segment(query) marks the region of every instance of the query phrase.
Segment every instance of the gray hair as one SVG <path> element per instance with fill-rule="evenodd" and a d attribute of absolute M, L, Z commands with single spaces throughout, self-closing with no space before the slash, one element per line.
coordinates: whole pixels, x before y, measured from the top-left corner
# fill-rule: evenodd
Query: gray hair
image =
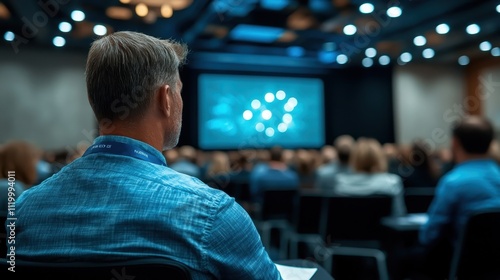
<path fill-rule="evenodd" d="M 176 81 L 178 77 L 178 69 L 184 62 L 188 51 L 186 46 L 170 40 L 161 40 L 141 33 L 125 31 L 114 33 L 93 42 L 88 55 L 86 67 L 86 82 L 89 101 L 98 121 L 106 118 L 110 120 L 141 117 L 148 108 L 154 92 L 162 85 L 167 84 L 176 90 Z"/>

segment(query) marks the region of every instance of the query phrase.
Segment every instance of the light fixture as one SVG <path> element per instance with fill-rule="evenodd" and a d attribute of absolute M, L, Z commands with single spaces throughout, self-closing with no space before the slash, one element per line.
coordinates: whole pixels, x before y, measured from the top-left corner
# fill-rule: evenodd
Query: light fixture
<path fill-rule="evenodd" d="M 62 47 L 66 44 L 66 40 L 62 37 L 61 36 L 57 36 L 53 38 L 53 42 L 54 46 L 58 47 Z"/>
<path fill-rule="evenodd" d="M 477 24 L 471 24 L 466 27 L 466 32 L 471 35 L 474 35 L 480 32 L 480 26 Z"/>
<path fill-rule="evenodd" d="M 481 51 L 490 51 L 492 47 L 491 43 L 488 41 L 484 41 L 480 43 L 479 47 Z"/>
<path fill-rule="evenodd" d="M 496 7 L 496 10 L 499 14 L 500 12 L 500 5 L 499 3 Z"/>
<path fill-rule="evenodd" d="M 416 36 L 413 41 L 416 46 L 422 46 L 426 44 L 426 42 L 427 42 L 425 37 L 420 35 L 418 36 Z"/>
<path fill-rule="evenodd" d="M 7 31 L 6 33 L 5 31 L 4 38 L 7 41 L 13 41 L 15 37 L 15 34 L 11 31 Z"/>
<path fill-rule="evenodd" d="M 343 28 L 343 30 L 344 34 L 349 35 L 354 35 L 357 31 L 357 30 L 356 26 L 352 25 L 353 24 L 349 24 L 347 25 Z"/>
<path fill-rule="evenodd" d="M 71 12 L 71 18 L 75 21 L 79 22 L 84 20 L 85 18 L 85 13 L 79 10 L 75 10 Z"/>
<path fill-rule="evenodd" d="M 432 49 L 430 48 L 426 48 L 428 49 L 423 50 L 422 54 L 424 58 L 429 59 L 433 57 L 434 57 L 435 53 L 436 52 Z"/>
<path fill-rule="evenodd" d="M 448 25 L 446 23 L 442 23 L 436 26 L 436 32 L 439 34 L 446 34 L 448 33 L 450 29 Z"/>
<path fill-rule="evenodd" d="M 372 66 L 373 64 L 373 59 L 372 59 L 368 57 L 367 57 L 362 60 L 362 64 L 364 67 L 368 67 L 367 68 Z"/>
<path fill-rule="evenodd" d="M 500 56 L 500 49 L 499 47 L 495 47 L 491 49 L 491 53 L 493 57 L 494 56 L 496 57 Z"/>
<path fill-rule="evenodd" d="M 99 35 L 97 36 L 102 36 L 106 34 L 107 33 L 107 29 L 104 25 L 98 24 L 94 26 L 93 30 L 94 34 Z"/>
<path fill-rule="evenodd" d="M 386 55 L 383 55 L 379 57 L 379 64 L 382 65 L 388 65 L 390 62 L 390 57 Z"/>
<path fill-rule="evenodd" d="M 387 11 L 387 15 L 392 18 L 396 18 L 400 16 L 401 16 L 402 12 L 401 8 L 396 6 L 392 6 L 394 7 L 390 7 Z"/>
<path fill-rule="evenodd" d="M 344 64 L 348 62 L 348 57 L 344 54 L 339 54 L 336 59 L 337 63 L 340 64 Z"/>
<path fill-rule="evenodd" d="M 173 13 L 173 10 L 171 6 L 167 4 L 165 4 L 161 6 L 161 13 L 162 17 L 167 18 L 168 18 L 172 17 Z"/>
<path fill-rule="evenodd" d="M 135 11 L 137 15 L 141 17 L 145 17 L 148 13 L 149 11 L 148 6 L 143 3 L 139 3 L 135 8 Z"/>
<path fill-rule="evenodd" d="M 400 57 L 401 62 L 406 63 L 410 62 L 412 60 L 412 56 L 409 52 L 405 52 L 401 54 Z"/>
<path fill-rule="evenodd" d="M 468 65 L 470 61 L 468 56 L 464 55 L 463 55 L 459 57 L 458 60 L 458 64 L 463 66 Z"/>
<path fill-rule="evenodd" d="M 66 33 L 71 31 L 72 29 L 72 25 L 70 23 L 66 22 L 61 22 L 58 27 L 60 31 Z"/>
<path fill-rule="evenodd" d="M 375 48 L 367 48 L 365 51 L 365 55 L 370 58 L 372 58 L 376 56 L 377 52 Z"/>
<path fill-rule="evenodd" d="M 373 4 L 369 3 L 364 3 L 360 5 L 359 10 L 361 13 L 366 14 L 372 13 L 374 11 L 374 7 Z"/>

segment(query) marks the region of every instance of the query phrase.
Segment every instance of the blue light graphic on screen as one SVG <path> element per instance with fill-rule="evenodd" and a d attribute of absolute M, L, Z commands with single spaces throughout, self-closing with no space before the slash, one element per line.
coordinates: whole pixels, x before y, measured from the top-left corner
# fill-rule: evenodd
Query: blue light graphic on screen
<path fill-rule="evenodd" d="M 305 78 L 251 76 L 224 75 L 214 74 L 201 74 L 199 80 L 199 147 L 205 149 L 224 149 L 265 148 L 277 145 L 287 148 L 318 148 L 324 144 L 323 82 L 319 79 Z"/>

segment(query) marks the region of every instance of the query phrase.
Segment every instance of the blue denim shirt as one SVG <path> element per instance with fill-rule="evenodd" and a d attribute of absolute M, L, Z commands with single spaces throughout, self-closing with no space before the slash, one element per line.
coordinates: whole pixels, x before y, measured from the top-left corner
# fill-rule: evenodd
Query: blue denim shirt
<path fill-rule="evenodd" d="M 243 208 L 223 192 L 209 187 L 197 179 L 177 172 L 167 167 L 127 156 L 105 153 L 95 153 L 79 158 L 39 185 L 25 191 L 16 203 L 17 226 L 16 231 L 16 255 L 18 259 L 60 262 L 81 261 L 105 261 L 154 257 L 166 257 L 185 263 L 192 269 L 194 279 L 281 279 L 280 274 L 266 252 L 252 221 Z M 100 136 L 94 142 L 113 141 L 134 145 L 165 160 L 161 153 L 147 144 L 130 138 L 118 136 Z"/>

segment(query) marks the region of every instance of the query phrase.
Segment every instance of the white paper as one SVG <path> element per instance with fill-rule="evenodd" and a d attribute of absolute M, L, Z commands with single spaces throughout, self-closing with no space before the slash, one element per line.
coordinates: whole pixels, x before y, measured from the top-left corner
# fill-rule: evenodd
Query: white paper
<path fill-rule="evenodd" d="M 317 270 L 317 268 L 305 268 L 288 266 L 277 264 L 275 264 L 283 279 L 284 280 L 310 280 Z"/>

